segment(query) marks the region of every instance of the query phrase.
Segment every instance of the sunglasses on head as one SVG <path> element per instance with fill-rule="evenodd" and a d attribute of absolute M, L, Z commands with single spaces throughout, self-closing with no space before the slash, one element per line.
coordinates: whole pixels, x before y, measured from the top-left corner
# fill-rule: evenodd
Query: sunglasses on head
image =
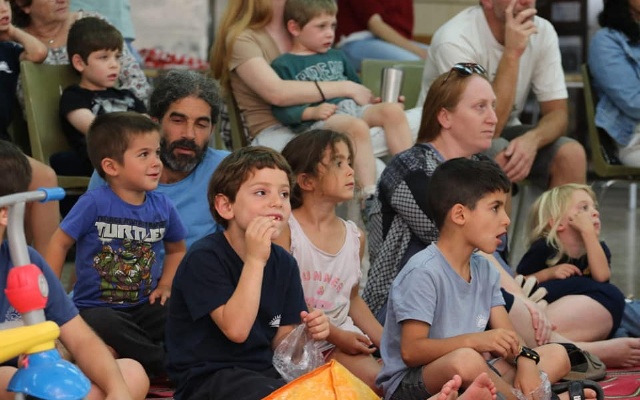
<path fill-rule="evenodd" d="M 474 63 L 456 63 L 451 69 L 445 78 L 442 83 L 446 83 L 449 78 L 454 71 L 460 76 L 469 76 L 475 73 L 486 76 L 486 71 L 482 65 Z"/>

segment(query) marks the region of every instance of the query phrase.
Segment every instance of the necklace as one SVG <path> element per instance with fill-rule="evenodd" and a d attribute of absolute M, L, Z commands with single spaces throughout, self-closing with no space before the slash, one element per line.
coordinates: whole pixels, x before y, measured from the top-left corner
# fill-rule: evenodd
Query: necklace
<path fill-rule="evenodd" d="M 53 34 L 48 38 L 38 34 L 33 35 L 37 37 L 44 43 L 48 45 L 52 45 L 53 44 L 57 41 L 58 37 L 65 27 L 66 23 L 61 23 L 57 28 Z"/>

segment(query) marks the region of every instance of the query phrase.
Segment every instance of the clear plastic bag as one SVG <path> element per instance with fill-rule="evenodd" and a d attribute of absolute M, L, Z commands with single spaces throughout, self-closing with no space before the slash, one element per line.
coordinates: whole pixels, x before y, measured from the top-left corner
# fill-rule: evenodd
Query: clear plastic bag
<path fill-rule="evenodd" d="M 551 385 L 547 375 L 545 372 L 540 371 L 540 377 L 542 381 L 539 387 L 532 392 L 526 395 L 519 390 L 512 387 L 512 391 L 516 397 L 520 400 L 549 400 L 551 397 Z"/>
<path fill-rule="evenodd" d="M 313 339 L 306 329 L 305 324 L 300 324 L 284 338 L 274 351 L 273 364 L 285 381 L 289 382 L 311 371 L 324 364 L 323 357 L 321 353 L 316 347 Z"/>

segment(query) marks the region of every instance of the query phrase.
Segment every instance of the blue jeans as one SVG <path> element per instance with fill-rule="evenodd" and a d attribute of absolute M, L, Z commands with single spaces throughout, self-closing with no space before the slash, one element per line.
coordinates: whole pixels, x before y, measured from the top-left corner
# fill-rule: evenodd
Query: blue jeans
<path fill-rule="evenodd" d="M 340 47 L 353 67 L 360 72 L 361 63 L 363 59 L 379 59 L 403 61 L 416 61 L 420 59 L 416 54 L 390 43 L 374 37 L 366 39 L 350 41 Z M 413 42 L 418 45 L 426 49 L 430 46 L 417 42 Z"/>

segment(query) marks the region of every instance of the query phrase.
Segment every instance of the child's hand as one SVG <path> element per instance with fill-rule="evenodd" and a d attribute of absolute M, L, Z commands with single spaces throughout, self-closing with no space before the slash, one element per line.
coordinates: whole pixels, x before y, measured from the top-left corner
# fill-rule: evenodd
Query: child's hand
<path fill-rule="evenodd" d="M 553 267 L 548 268 L 550 271 L 551 279 L 566 279 L 572 276 L 577 275 L 582 275 L 581 270 L 577 266 L 566 263 L 562 263 L 564 264 L 559 264 Z"/>
<path fill-rule="evenodd" d="M 276 224 L 272 217 L 259 216 L 253 219 L 249 224 L 245 232 L 246 250 L 246 256 L 245 263 L 247 263 L 251 260 L 265 267 L 270 254 L 271 248 L 271 240 L 273 235 L 276 231 Z"/>
<path fill-rule="evenodd" d="M 160 298 L 160 304 L 164 306 L 166 302 L 171 296 L 171 288 L 167 286 L 163 285 L 158 285 L 155 290 L 152 291 L 149 297 L 149 303 L 154 305 L 156 299 Z"/>
<path fill-rule="evenodd" d="M 341 330 L 333 343 L 333 344 L 344 353 L 353 355 L 360 354 L 372 354 L 376 349 L 369 337 L 365 335 L 356 332 Z"/>
<path fill-rule="evenodd" d="M 302 311 L 300 315 L 303 322 L 314 340 L 325 340 L 329 335 L 329 321 L 327 317 L 322 310 L 317 309 L 310 312 Z"/>
<path fill-rule="evenodd" d="M 314 107 L 310 107 L 311 109 L 312 118 L 310 119 L 317 120 L 325 120 L 332 116 L 336 112 L 337 108 L 336 104 L 328 103 L 323 103 Z"/>
<path fill-rule="evenodd" d="M 474 335 L 477 341 L 472 347 L 479 352 L 491 352 L 495 357 L 510 358 L 514 357 L 519 351 L 519 347 L 520 343 L 517 334 L 512 330 L 501 328 L 496 328 L 479 333 Z"/>
<path fill-rule="evenodd" d="M 350 94 L 350 95 L 345 97 L 350 97 L 359 105 L 364 105 L 372 103 L 373 96 L 371 90 L 365 86 L 352 81 L 347 81 L 343 83 L 345 87 Z"/>
<path fill-rule="evenodd" d="M 535 332 L 535 338 L 538 345 L 542 345 L 547 344 L 550 340 L 552 333 L 556 328 L 551 322 L 542 308 L 539 304 L 527 299 L 522 299 L 524 304 L 530 312 L 532 322 Z"/>
<path fill-rule="evenodd" d="M 539 388 L 542 383 L 539 370 L 536 364 L 533 360 L 524 359 L 523 361 L 520 361 L 521 356 L 517 363 L 517 367 L 513 385 L 517 389 L 518 389 L 529 398 L 530 398 L 532 392 Z"/>
<path fill-rule="evenodd" d="M 582 234 L 591 232 L 595 232 L 595 229 L 593 221 L 591 217 L 587 212 L 583 211 L 578 211 L 577 213 L 569 217 L 568 222 L 569 226 L 570 226 Z"/>

